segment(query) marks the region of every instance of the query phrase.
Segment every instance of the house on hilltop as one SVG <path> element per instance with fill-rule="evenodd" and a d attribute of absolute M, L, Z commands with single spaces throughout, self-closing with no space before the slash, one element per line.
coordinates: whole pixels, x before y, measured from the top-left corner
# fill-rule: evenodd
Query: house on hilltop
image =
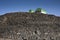
<path fill-rule="evenodd" d="M 30 9 L 29 12 L 30 13 L 35 13 L 33 12 L 37 13 L 41 13 L 46 14 L 47 13 L 46 10 L 45 10 L 41 8 L 38 8 L 34 11 Z"/>
<path fill-rule="evenodd" d="M 37 8 L 35 12 L 37 12 L 45 14 L 47 13 L 45 9 L 39 8 Z"/>

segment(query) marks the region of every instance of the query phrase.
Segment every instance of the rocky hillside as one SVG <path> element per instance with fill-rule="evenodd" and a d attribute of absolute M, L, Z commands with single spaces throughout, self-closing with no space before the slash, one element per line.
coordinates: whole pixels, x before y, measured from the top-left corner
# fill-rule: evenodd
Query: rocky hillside
<path fill-rule="evenodd" d="M 34 13 L 22 12 L 17 12 L 13 13 L 9 13 L 2 15 L 0 15 L 0 38 L 2 38 L 2 40 L 3 40 L 3 37 L 5 40 L 9 39 L 7 40 L 60 40 L 60 17 L 54 16 L 56 15 L 51 15 L 38 13 Z"/>

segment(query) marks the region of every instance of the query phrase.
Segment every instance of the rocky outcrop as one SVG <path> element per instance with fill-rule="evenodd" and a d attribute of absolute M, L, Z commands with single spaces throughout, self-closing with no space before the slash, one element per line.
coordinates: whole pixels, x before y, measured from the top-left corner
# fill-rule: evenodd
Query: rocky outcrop
<path fill-rule="evenodd" d="M 60 40 L 60 17 L 54 16 L 56 15 L 51 15 L 38 13 L 34 13 L 22 12 L 17 12 L 13 13 L 8 13 L 4 15 L 1 15 L 0 18 L 0 38 L 3 38 L 7 40 L 7 39 L 12 40 Z"/>

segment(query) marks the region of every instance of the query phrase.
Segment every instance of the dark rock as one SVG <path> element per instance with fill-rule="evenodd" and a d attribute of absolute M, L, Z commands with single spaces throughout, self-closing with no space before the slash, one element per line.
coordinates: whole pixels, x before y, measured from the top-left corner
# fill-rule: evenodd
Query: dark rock
<path fill-rule="evenodd" d="M 0 18 L 0 38 L 6 38 L 4 39 L 8 38 L 12 40 L 57 40 L 55 39 L 60 40 L 59 37 L 60 39 L 60 17 L 54 16 L 56 15 L 51 15 L 38 13 L 31 13 L 33 14 L 26 12 L 17 12 L 13 13 L 8 13 L 4 15 L 1 15 Z"/>

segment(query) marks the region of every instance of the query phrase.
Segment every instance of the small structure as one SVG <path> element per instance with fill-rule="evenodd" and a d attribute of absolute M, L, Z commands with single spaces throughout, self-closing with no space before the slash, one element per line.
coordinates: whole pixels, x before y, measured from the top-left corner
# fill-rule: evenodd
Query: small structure
<path fill-rule="evenodd" d="M 47 13 L 46 10 L 45 10 L 41 8 L 37 8 L 35 12 L 37 12 L 45 14 Z"/>
<path fill-rule="evenodd" d="M 29 12 L 30 13 L 34 13 L 34 11 L 30 9 Z"/>
<path fill-rule="evenodd" d="M 46 14 L 47 13 L 46 10 L 45 10 L 41 8 L 38 8 L 34 11 L 30 9 L 29 12 L 30 13 L 35 13 L 33 12 L 37 13 L 41 13 Z"/>

